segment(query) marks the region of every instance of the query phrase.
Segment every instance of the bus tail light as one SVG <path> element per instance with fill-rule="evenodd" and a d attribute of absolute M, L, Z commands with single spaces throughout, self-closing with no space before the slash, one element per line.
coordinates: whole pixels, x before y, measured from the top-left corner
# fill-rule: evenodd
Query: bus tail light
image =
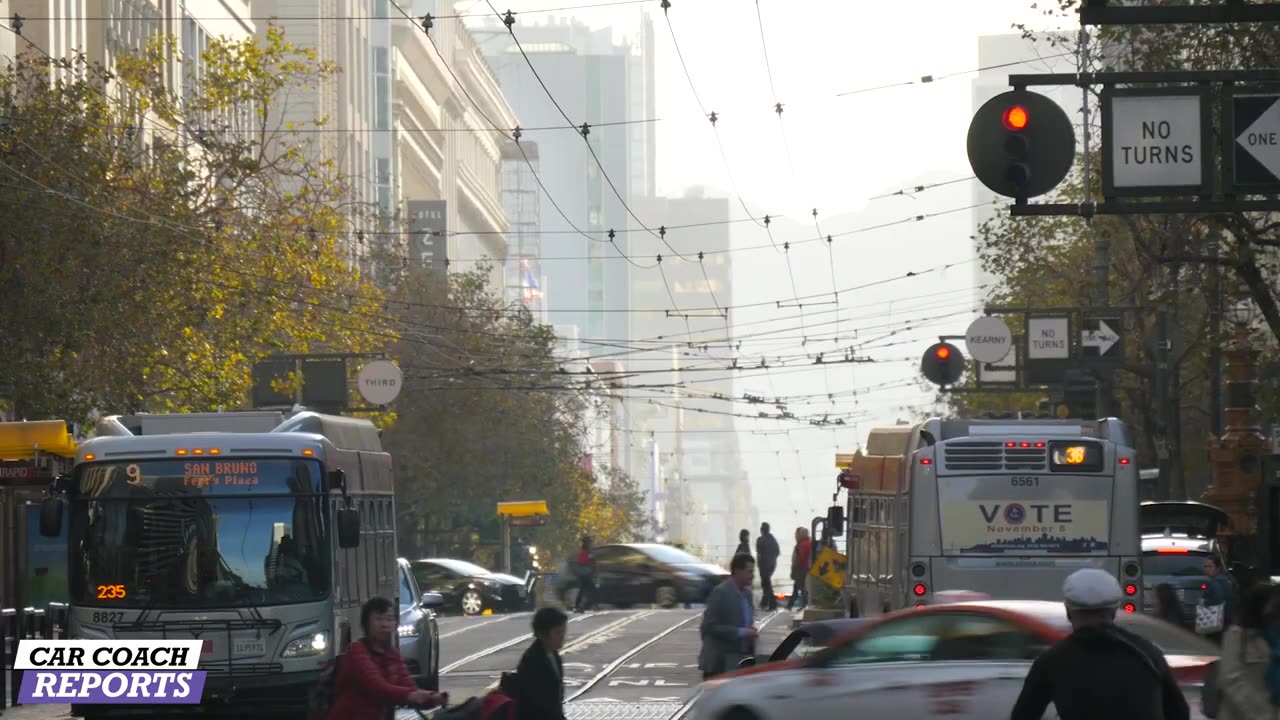
<path fill-rule="evenodd" d="M 1174 548 L 1161 548 L 1157 549 L 1157 554 L 1187 554 L 1190 550 L 1186 548 Z"/>
<path fill-rule="evenodd" d="M 1137 587 L 1134 583 L 1130 583 L 1124 586 L 1124 591 L 1126 596 L 1132 596 L 1136 595 L 1137 591 Z"/>
<path fill-rule="evenodd" d="M 1123 607 L 1125 612 L 1132 614 L 1136 612 L 1136 607 L 1134 603 L 1125 603 Z"/>
<path fill-rule="evenodd" d="M 923 583 L 916 583 L 913 588 L 913 592 L 915 596 L 920 597 L 924 596 L 927 592 L 927 586 Z"/>
<path fill-rule="evenodd" d="M 934 464 L 931 458 L 925 457 L 920 459 L 920 464 L 926 466 Z"/>

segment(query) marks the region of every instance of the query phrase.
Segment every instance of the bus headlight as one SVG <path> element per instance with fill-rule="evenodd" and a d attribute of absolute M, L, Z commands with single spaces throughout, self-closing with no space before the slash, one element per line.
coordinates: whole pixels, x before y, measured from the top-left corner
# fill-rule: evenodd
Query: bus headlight
<path fill-rule="evenodd" d="M 416 623 L 409 623 L 407 624 L 400 624 L 398 627 L 398 635 L 402 638 L 410 638 L 419 636 L 420 632 Z"/>
<path fill-rule="evenodd" d="M 329 648 L 327 633 L 316 633 L 316 634 L 291 641 L 280 654 L 284 658 L 300 658 L 316 656 L 325 653 Z"/>

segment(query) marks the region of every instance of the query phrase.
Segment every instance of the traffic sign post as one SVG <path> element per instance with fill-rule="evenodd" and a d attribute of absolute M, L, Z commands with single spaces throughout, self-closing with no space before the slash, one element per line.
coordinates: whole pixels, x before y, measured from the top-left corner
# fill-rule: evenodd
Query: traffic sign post
<path fill-rule="evenodd" d="M 1264 93 L 1243 89 L 1236 92 L 1224 106 L 1224 125 L 1227 130 L 1223 142 L 1229 146 L 1223 150 L 1225 173 L 1224 191 L 1228 194 L 1240 193 L 1280 193 L 1280 93 Z"/>
<path fill-rule="evenodd" d="M 362 398 L 371 405 L 380 406 L 388 405 L 397 398 L 403 388 L 403 376 L 401 371 L 395 363 L 388 360 L 379 360 L 365 364 L 358 373 L 357 382 L 357 388 Z"/>
<path fill-rule="evenodd" d="M 1024 374 L 1026 383 L 1036 385 L 1051 385 L 1060 382 L 1069 366 L 1069 361 L 1072 355 L 1071 330 L 1071 317 L 1037 317 L 1029 315 L 1026 320 L 1025 342 L 1026 348 Z"/>
<path fill-rule="evenodd" d="M 1019 345 L 1014 344 L 1008 354 L 1000 360 L 992 363 L 978 363 L 977 385 L 981 386 L 1000 385 L 1005 386 L 1018 384 L 1018 358 L 1025 354 L 1019 350 Z"/>
<path fill-rule="evenodd" d="M 1200 88 L 1125 89 L 1105 89 L 1102 94 L 1102 142 L 1104 157 L 1102 176 L 1104 197 L 1133 196 L 1205 195 L 1211 193 L 1212 164 L 1210 155 L 1212 122 L 1209 113 L 1210 103 L 1207 90 Z"/>
<path fill-rule="evenodd" d="M 977 363 L 998 363 L 1008 356 L 1013 346 L 1013 338 L 1009 327 L 999 318 L 983 316 L 974 320 L 965 332 L 965 343 L 969 354 Z"/>

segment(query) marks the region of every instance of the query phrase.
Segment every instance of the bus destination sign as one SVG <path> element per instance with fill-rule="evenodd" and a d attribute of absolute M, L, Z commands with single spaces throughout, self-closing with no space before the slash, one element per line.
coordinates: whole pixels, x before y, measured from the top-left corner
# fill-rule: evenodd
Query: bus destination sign
<path fill-rule="evenodd" d="M 194 488 L 259 486 L 258 463 L 253 461 L 218 461 L 216 462 L 184 462 L 183 479 L 183 486 Z"/>

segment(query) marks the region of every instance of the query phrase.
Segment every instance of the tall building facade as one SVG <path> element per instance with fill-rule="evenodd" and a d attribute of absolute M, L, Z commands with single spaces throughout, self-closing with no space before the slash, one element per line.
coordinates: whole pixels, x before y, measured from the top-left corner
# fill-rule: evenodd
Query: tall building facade
<path fill-rule="evenodd" d="M 502 148 L 502 198 L 508 221 L 508 260 L 506 264 L 506 301 L 523 303 L 538 322 L 549 324 L 545 294 L 546 279 L 542 271 L 541 229 L 541 212 L 542 192 L 536 175 L 540 170 L 539 148 L 536 142 L 525 141 L 518 145 L 512 142 L 505 143 Z"/>
<path fill-rule="evenodd" d="M 647 480 L 666 541 L 679 542 L 709 560 L 729 560 L 739 531 L 753 519 L 751 489 L 742 465 L 733 404 L 724 401 L 735 396 L 733 371 L 707 372 L 707 355 L 723 359 L 732 356 L 732 325 L 724 309 L 733 304 L 729 198 L 707 196 L 695 189 L 681 197 L 656 198 L 635 203 L 641 217 L 660 217 L 670 225 L 704 224 L 698 230 L 698 250 L 705 253 L 703 262 L 664 259 L 664 274 L 654 269 L 631 268 L 632 338 L 648 350 L 628 356 L 632 371 L 642 372 L 643 384 L 660 389 L 634 394 L 630 400 L 632 466 L 636 480 Z M 689 331 L 710 349 L 707 353 L 691 350 L 685 343 Z M 683 311 L 683 317 L 660 312 L 673 306 Z M 669 344 L 650 342 L 659 336 L 672 338 Z M 701 366 L 697 373 L 685 372 L 686 366 Z"/>
<path fill-rule="evenodd" d="M 573 262 L 543 263 L 541 273 L 545 280 L 542 297 L 552 324 L 578 326 L 584 340 L 627 339 L 630 331 L 626 309 L 630 298 L 628 264 L 618 254 L 631 252 L 627 231 L 633 224 L 627 206 L 653 188 L 653 128 L 607 124 L 636 119 L 639 112 L 650 113 L 654 106 L 652 72 L 652 30 L 642 31 L 638 42 L 615 43 L 613 28 L 592 29 L 576 20 L 552 17 L 546 24 L 520 24 L 515 28 L 524 51 L 547 89 L 543 88 L 503 26 L 494 19 L 481 29 L 483 50 L 523 128 L 553 128 L 527 131 L 523 137 L 536 142 L 541 159 L 555 158 L 555 162 L 542 162 L 538 173 L 548 192 L 540 199 L 541 253 L 546 257 L 583 258 Z M 590 125 L 586 144 L 579 133 L 565 127 Z M 610 228 L 616 231 L 613 243 L 604 240 Z M 588 345 L 589 352 L 601 352 L 600 345 Z"/>

